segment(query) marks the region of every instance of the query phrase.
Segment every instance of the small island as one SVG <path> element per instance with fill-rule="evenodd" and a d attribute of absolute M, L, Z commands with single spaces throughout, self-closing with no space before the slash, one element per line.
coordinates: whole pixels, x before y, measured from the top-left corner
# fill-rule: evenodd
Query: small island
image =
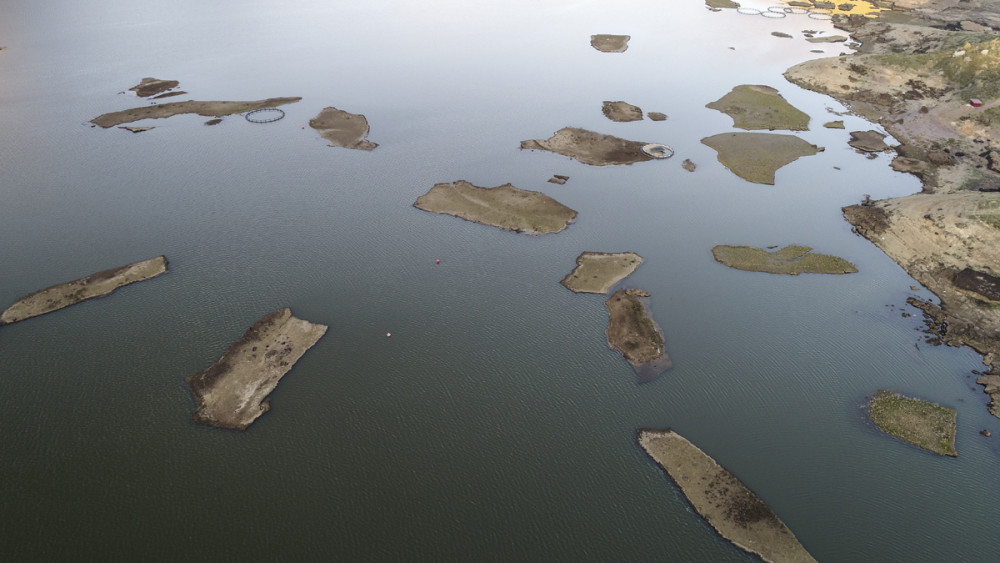
<path fill-rule="evenodd" d="M 638 121 L 643 119 L 643 111 L 639 107 L 623 101 L 603 101 L 602 113 L 609 119 L 616 122 L 625 122 Z"/>
<path fill-rule="evenodd" d="M 789 245 L 774 251 L 747 246 L 718 245 L 712 248 L 713 257 L 718 262 L 731 268 L 747 271 L 794 275 L 806 273 L 829 274 L 841 274 L 854 273 L 858 271 L 853 264 L 839 257 L 811 252 L 810 246 Z"/>
<path fill-rule="evenodd" d="M 745 551 L 759 555 L 764 561 L 811 562 L 815 560 L 805 549 L 790 530 L 778 517 L 770 507 L 736 477 L 699 448 L 672 430 L 639 429 L 638 443 L 677 485 L 695 510 L 723 537 Z"/>
<path fill-rule="evenodd" d="M 254 101 L 187 101 L 145 106 L 104 114 L 92 119 L 90 122 L 103 128 L 108 128 L 145 119 L 153 119 L 168 118 L 175 115 L 192 113 L 203 116 L 212 117 L 235 114 L 293 103 L 300 101 L 302 97 L 283 97 Z"/>
<path fill-rule="evenodd" d="M 309 126 L 318 131 L 323 138 L 330 142 L 330 146 L 372 151 L 378 145 L 366 139 L 370 130 L 366 117 L 360 114 L 354 114 L 332 107 L 326 107 L 318 115 L 309 121 Z"/>
<path fill-rule="evenodd" d="M 158 257 L 95 273 L 83 278 L 49 287 L 21 298 L 0 314 L 0 326 L 6 325 L 58 310 L 85 300 L 108 295 L 120 287 L 133 283 L 150 279 L 166 272 L 168 268 L 166 259 L 163 255 Z"/>
<path fill-rule="evenodd" d="M 639 289 L 620 289 L 610 296 L 605 305 L 609 314 L 609 325 L 606 331 L 607 340 L 610 347 L 619 352 L 632 366 L 639 378 L 639 383 L 645 383 L 653 380 L 673 366 L 672 362 L 666 352 L 663 334 L 661 329 L 650 315 L 645 300 L 651 295 Z"/>
<path fill-rule="evenodd" d="M 591 46 L 596 50 L 607 53 L 620 53 L 626 51 L 628 48 L 629 35 L 596 34 L 591 36 Z"/>
<path fill-rule="evenodd" d="M 327 326 L 313 323 L 293 317 L 289 308 L 283 308 L 264 317 L 248 329 L 240 340 L 232 344 L 222 357 L 205 370 L 186 378 L 197 406 L 194 416 L 196 422 L 223 428 L 244 430 L 270 408 L 268 397 L 280 380 L 292 367 L 327 331 Z"/>
<path fill-rule="evenodd" d="M 542 193 L 517 188 L 508 183 L 494 188 L 478 187 L 463 179 L 456 182 L 435 184 L 425 195 L 419 197 L 413 206 L 424 211 L 451 215 L 470 221 L 530 235 L 537 235 L 560 232 L 568 227 L 576 218 L 577 212 L 563 205 L 554 199 Z"/>
<path fill-rule="evenodd" d="M 143 98 L 160 95 L 179 86 L 178 80 L 165 80 L 149 77 L 142 79 L 139 84 L 129 89 L 138 96 Z"/>
<path fill-rule="evenodd" d="M 810 156 L 819 152 L 819 148 L 794 135 L 744 132 L 720 134 L 705 138 L 701 142 L 717 151 L 719 161 L 739 177 L 754 183 L 773 185 L 775 180 L 775 171 L 803 156 Z"/>
<path fill-rule="evenodd" d="M 715 109 L 732 117 L 734 121 L 734 127 L 749 130 L 767 129 L 796 130 L 801 131 L 808 130 L 809 116 L 788 103 L 775 88 L 763 85 L 740 85 L 718 100 L 705 105 L 711 109 Z"/>
<path fill-rule="evenodd" d="M 956 423 L 957 414 L 955 410 L 932 403 L 913 398 L 905 397 L 887 390 L 878 390 L 871 399 L 869 405 L 869 415 L 872 421 L 884 432 L 916 446 L 942 456 L 958 457 L 955 447 Z"/>
<path fill-rule="evenodd" d="M 607 294 L 618 283 L 633 273 L 643 261 L 642 257 L 633 252 L 612 253 L 590 252 L 583 252 L 576 260 L 576 268 L 559 283 L 576 293 L 594 293 Z"/>
<path fill-rule="evenodd" d="M 540 140 L 526 140 L 521 142 L 521 149 L 549 151 L 575 159 L 585 164 L 598 166 L 611 165 L 624 165 L 651 160 L 653 159 L 642 151 L 642 147 L 650 143 L 638 141 L 632 141 L 583 129 L 567 127 L 559 130 L 550 139 Z"/>

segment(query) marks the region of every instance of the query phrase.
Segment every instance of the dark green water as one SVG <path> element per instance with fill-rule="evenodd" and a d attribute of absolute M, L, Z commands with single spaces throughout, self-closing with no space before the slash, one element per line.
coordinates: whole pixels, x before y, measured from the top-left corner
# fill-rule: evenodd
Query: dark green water
<path fill-rule="evenodd" d="M 995 543 L 980 527 L 997 517 L 997 446 L 977 431 L 1000 431 L 970 373 L 983 365 L 971 351 L 926 346 L 905 300 L 915 282 L 871 244 L 851 233 L 838 209 L 863 198 L 900 196 L 920 189 L 915 179 L 890 171 L 886 155 L 870 161 L 846 146 L 848 132 L 821 128 L 841 106 L 784 82 L 784 69 L 815 55 L 800 30 L 822 28 L 823 22 L 710 13 L 700 2 L 403 3 L 249 2 L 0 2 L 0 176 L 0 305 L 48 285 L 163 253 L 171 261 L 171 273 L 56 313 L 0 329 L 0 430 L 0 559 L 9 561 L 110 560 L 744 561 L 753 559 L 716 536 L 634 441 L 636 429 L 673 427 L 727 467 L 768 502 L 814 556 L 823 561 L 988 560 Z M 272 409 L 243 434 L 194 425 L 185 377 L 210 365 L 253 321 L 282 306 L 331 328 L 272 394 Z M 723 168 L 700 138 L 732 130 L 730 118 L 703 106 L 743 83 L 772 85 L 813 119 L 802 138 L 828 149 L 781 169 L 775 186 L 750 185 Z M 574 295 L 558 284 L 583 251 L 637 251 L 646 261 L 626 283 L 649 291 L 675 367 L 655 382 L 639 386 L 629 366 L 605 343 L 606 314 L 600 296 Z M 459 180 L 544 191 L 581 213 L 575 224 L 558 235 L 528 237 L 416 210 L 411 203 L 434 183 Z M 197 100 L 302 96 L 281 122 L 256 126 L 234 116 L 211 128 L 193 115 L 151 122 L 157 129 L 139 134 L 88 127 L 89 118 L 145 103 L 119 93 L 147 76 L 176 80 Z M 887 387 L 957 408 L 959 459 L 940 459 L 878 433 L 860 408 L 868 393 Z M 547 137 L 567 125 L 673 146 L 675 158 L 623 167 L 590 167 L 553 154 L 517 150 L 521 140 Z M 781 277 L 729 270 L 711 260 L 714 244 L 801 244 L 850 259 L 861 272 L 848 276 Z M 331 148 L 304 124 L 327 105 L 368 116 L 375 152 Z M 666 122 L 612 123 L 600 114 L 602 100 L 623 100 L 671 116 Z M 592 33 L 632 34 L 628 52 L 603 55 L 588 45 Z M 544 182 L 554 173 L 572 177 L 564 187 Z M 847 131 L 873 127 L 846 115 Z M 699 165 L 693 174 L 680 168 L 685 157 Z"/>

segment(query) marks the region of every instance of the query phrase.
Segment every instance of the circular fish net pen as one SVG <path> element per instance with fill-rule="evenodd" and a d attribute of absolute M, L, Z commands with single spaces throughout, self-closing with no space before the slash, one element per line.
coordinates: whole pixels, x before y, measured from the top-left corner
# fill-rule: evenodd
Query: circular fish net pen
<path fill-rule="evenodd" d="M 672 157 L 674 154 L 674 150 L 667 145 L 655 143 L 647 144 L 642 147 L 642 152 L 648 156 L 658 159 L 664 159 Z"/>
<path fill-rule="evenodd" d="M 772 6 L 767 9 L 771 12 L 798 15 L 807 14 L 808 10 L 804 8 L 787 6 Z"/>
<path fill-rule="evenodd" d="M 268 123 L 280 120 L 285 116 L 285 112 L 283 110 L 276 108 L 262 108 L 248 112 L 244 115 L 247 121 L 254 123 Z"/>
<path fill-rule="evenodd" d="M 736 8 L 738 13 L 744 15 L 759 15 L 763 12 L 757 8 L 743 7 Z"/>
<path fill-rule="evenodd" d="M 763 17 L 775 19 L 785 18 L 787 14 L 783 11 L 772 11 L 773 10 L 769 9 L 760 13 Z"/>
<path fill-rule="evenodd" d="M 809 11 L 807 15 L 810 18 L 818 20 L 832 20 L 832 11 L 826 10 L 819 10 L 815 9 Z"/>

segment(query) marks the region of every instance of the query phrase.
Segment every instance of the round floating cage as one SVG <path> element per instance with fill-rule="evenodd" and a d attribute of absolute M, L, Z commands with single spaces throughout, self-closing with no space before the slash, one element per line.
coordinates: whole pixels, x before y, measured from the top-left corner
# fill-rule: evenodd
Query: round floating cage
<path fill-rule="evenodd" d="M 642 147 L 642 152 L 648 156 L 658 159 L 664 159 L 672 157 L 674 154 L 674 150 L 668 146 L 663 144 L 651 143 L 652 144 L 647 144 Z"/>
<path fill-rule="evenodd" d="M 755 8 L 745 7 L 740 7 L 736 9 L 739 14 L 748 15 L 759 15 L 763 12 L 760 10 Z"/>
<path fill-rule="evenodd" d="M 276 108 L 263 108 L 251 111 L 245 114 L 246 120 L 252 123 L 270 123 L 281 119 L 285 116 L 285 112 L 283 110 Z"/>
<path fill-rule="evenodd" d="M 761 14 L 763 17 L 775 19 L 785 18 L 787 14 L 783 11 L 776 12 L 770 10 L 761 12 Z"/>
<path fill-rule="evenodd" d="M 832 11 L 828 10 L 821 10 L 815 9 L 809 11 L 807 15 L 810 18 L 818 20 L 832 20 Z"/>

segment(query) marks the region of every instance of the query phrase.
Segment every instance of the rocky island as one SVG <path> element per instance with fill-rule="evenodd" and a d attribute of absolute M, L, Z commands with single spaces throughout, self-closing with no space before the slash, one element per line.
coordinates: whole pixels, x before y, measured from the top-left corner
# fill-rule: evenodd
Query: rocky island
<path fill-rule="evenodd" d="M 672 430 L 640 429 L 638 433 L 638 443 L 676 484 L 698 514 L 707 521 L 718 534 L 745 551 L 756 554 L 767 562 L 811 562 L 816 561 L 805 549 L 791 531 L 778 517 L 770 507 L 736 477 L 699 448 Z"/>
<path fill-rule="evenodd" d="M 0 326 L 9 324 L 58 310 L 85 300 L 108 295 L 120 287 L 133 283 L 150 279 L 166 272 L 168 268 L 167 261 L 163 255 L 155 258 L 95 273 L 80 279 L 56 285 L 22 297 L 0 314 Z"/>
<path fill-rule="evenodd" d="M 674 365 L 666 353 L 662 330 L 649 314 L 645 299 L 651 295 L 639 289 L 620 289 L 610 296 L 605 305 L 609 313 L 609 324 L 606 334 L 609 346 L 620 353 L 632 366 L 639 378 L 639 384 L 651 381 Z"/>
<path fill-rule="evenodd" d="M 326 107 L 318 115 L 309 121 L 309 126 L 318 131 L 323 138 L 330 142 L 330 146 L 372 151 L 378 144 L 366 140 L 370 130 L 366 117 L 360 114 L 354 114 L 332 107 Z"/>
<path fill-rule="evenodd" d="M 197 406 L 193 419 L 197 422 L 224 428 L 244 430 L 270 408 L 268 397 L 280 380 L 293 366 L 326 332 L 327 326 L 313 323 L 293 317 L 289 308 L 283 308 L 264 317 L 248 329 L 240 340 L 231 345 L 224 355 L 207 369 L 186 378 Z"/>
<path fill-rule="evenodd" d="M 1000 355 L 1000 301 L 956 284 L 959 273 L 967 269 L 989 276 L 1000 276 L 1000 224 L 996 210 L 1000 205 L 1000 90 L 1000 42 L 994 29 L 1000 28 L 1000 3 L 984 1 L 908 0 L 895 4 L 910 11 L 883 11 L 877 19 L 835 16 L 835 23 L 862 44 L 857 54 L 807 61 L 788 70 L 784 76 L 794 84 L 832 96 L 856 113 L 880 125 L 899 142 L 892 168 L 916 175 L 924 183 L 922 193 L 881 201 L 868 200 L 842 210 L 857 232 L 871 241 L 940 299 L 940 305 L 911 297 L 908 301 L 925 312 L 933 330 L 946 345 L 969 346 L 981 353 L 991 371 L 979 380 L 991 395 L 990 411 L 1000 418 L 1000 388 L 996 360 Z"/>
<path fill-rule="evenodd" d="M 835 256 L 813 253 L 810 247 L 795 245 L 789 245 L 773 251 L 747 246 L 718 245 L 712 248 L 713 257 L 718 262 L 732 268 L 742 270 L 778 274 L 797 275 L 805 273 L 839 274 L 854 273 L 858 271 L 855 266 L 846 260 Z"/>
<path fill-rule="evenodd" d="M 590 252 L 583 252 L 576 260 L 576 268 L 559 283 L 576 293 L 597 293 L 606 294 L 618 283 L 633 273 L 643 261 L 642 257 L 633 252 L 612 253 Z"/>
<path fill-rule="evenodd" d="M 417 208 L 429 212 L 447 214 L 470 221 L 530 235 L 537 235 L 559 232 L 568 227 L 576 218 L 577 212 L 542 193 L 517 188 L 508 183 L 494 188 L 478 187 L 464 180 L 451 183 L 438 183 L 424 195 L 419 197 L 413 205 Z"/>
<path fill-rule="evenodd" d="M 878 390 L 869 401 L 869 415 L 872 421 L 884 432 L 921 448 L 943 456 L 957 457 L 955 446 L 956 422 L 956 410 L 932 403 L 904 396 L 885 390 Z"/>
<path fill-rule="evenodd" d="M 654 159 L 642 151 L 642 147 L 650 143 L 628 140 L 583 129 L 567 127 L 559 130 L 550 139 L 540 140 L 526 140 L 521 142 L 521 149 L 549 151 L 575 159 L 585 164 L 598 166 L 611 165 L 625 165 Z"/>

